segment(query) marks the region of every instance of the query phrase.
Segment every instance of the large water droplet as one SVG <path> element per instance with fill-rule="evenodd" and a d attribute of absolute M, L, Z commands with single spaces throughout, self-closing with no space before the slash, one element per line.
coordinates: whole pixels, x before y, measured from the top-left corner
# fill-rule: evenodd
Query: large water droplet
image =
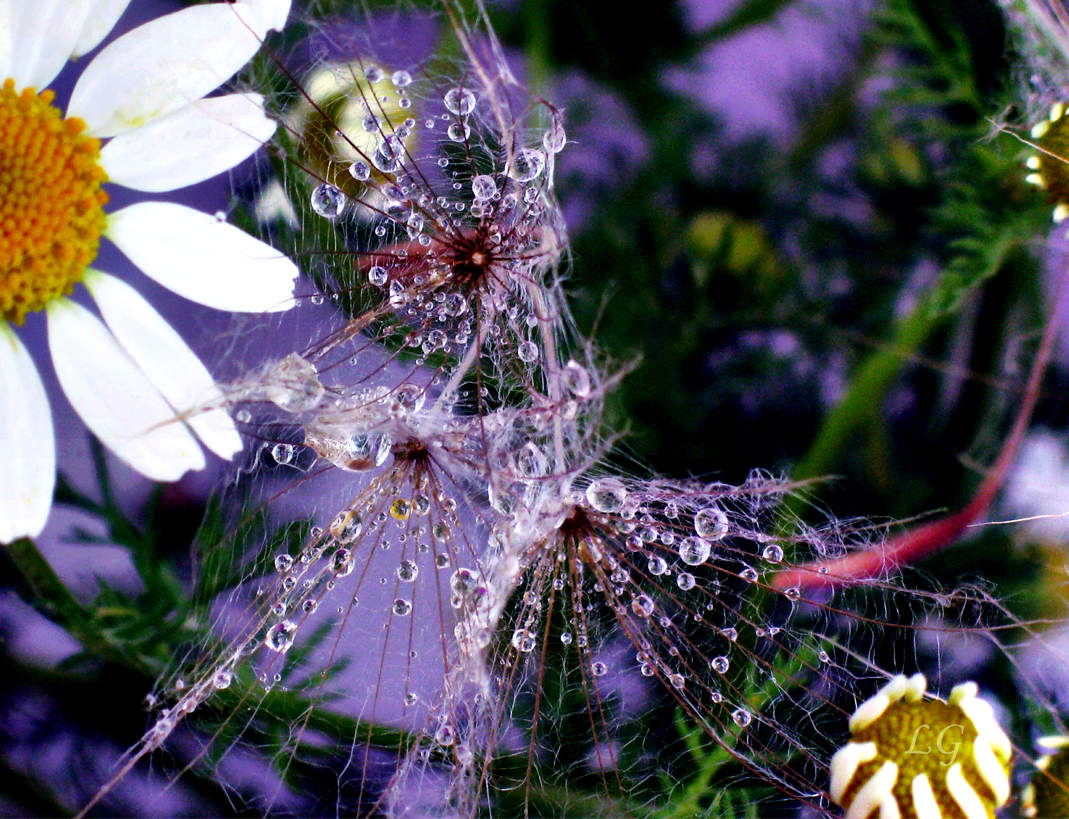
<path fill-rule="evenodd" d="M 585 398 L 590 395 L 591 384 L 589 374 L 584 366 L 573 360 L 569 360 L 562 370 L 560 375 L 562 386 L 578 398 Z"/>
<path fill-rule="evenodd" d="M 648 617 L 654 612 L 654 602 L 649 596 L 642 594 L 636 596 L 632 602 L 632 609 L 636 615 L 643 617 Z"/>
<path fill-rule="evenodd" d="M 270 628 L 265 635 L 264 644 L 268 649 L 281 653 L 288 651 L 293 644 L 297 627 L 296 623 L 289 620 L 284 620 L 277 623 Z"/>
<path fill-rule="evenodd" d="M 477 201 L 483 201 L 491 199 L 497 192 L 497 188 L 492 176 L 484 174 L 473 177 L 471 184 L 473 195 Z"/>
<path fill-rule="evenodd" d="M 738 708 L 731 715 L 734 722 L 740 727 L 745 727 L 749 725 L 752 720 L 752 714 L 747 710 L 743 708 Z"/>
<path fill-rule="evenodd" d="M 586 489 L 586 498 L 591 507 L 600 512 L 611 513 L 618 512 L 622 507 L 627 497 L 627 491 L 622 482 L 614 478 L 602 478 L 592 482 Z"/>
<path fill-rule="evenodd" d="M 527 653 L 533 650 L 536 644 L 536 636 L 527 629 L 521 628 L 514 631 L 511 640 L 512 646 L 520 652 Z"/>
<path fill-rule="evenodd" d="M 388 279 L 388 275 L 387 271 L 383 266 L 375 265 L 368 270 L 368 279 L 370 284 L 380 287 L 385 285 Z"/>
<path fill-rule="evenodd" d="M 474 110 L 476 103 L 476 99 L 472 91 L 462 87 L 458 87 L 450 90 L 444 95 L 444 103 L 447 110 L 451 113 L 458 116 L 467 116 Z"/>
<path fill-rule="evenodd" d="M 329 219 L 335 219 L 341 215 L 344 210 L 347 201 L 345 195 L 337 188 L 329 184 L 325 183 L 317 186 L 313 191 L 311 197 L 311 207 L 319 215 Z"/>
<path fill-rule="evenodd" d="M 278 464 L 283 465 L 289 464 L 293 460 L 295 452 L 295 448 L 292 444 L 286 443 L 276 443 L 271 448 L 271 453 L 272 457 Z"/>
<path fill-rule="evenodd" d="M 770 544 L 765 547 L 762 552 L 762 557 L 770 562 L 777 563 L 783 560 L 784 554 L 783 548 L 776 544 Z"/>
<path fill-rule="evenodd" d="M 564 126 L 559 120 L 555 120 L 552 126 L 543 133 L 542 142 L 544 148 L 548 154 L 555 154 L 561 152 L 565 146 L 566 142 L 566 136 Z"/>
<path fill-rule="evenodd" d="M 715 508 L 708 508 L 697 511 L 694 520 L 695 531 L 699 536 L 708 540 L 720 540 L 727 534 L 729 529 L 728 518 L 722 510 Z"/>
<path fill-rule="evenodd" d="M 541 150 L 530 148 L 523 148 L 514 156 L 511 171 L 511 176 L 520 182 L 530 181 L 541 174 L 545 166 L 545 155 Z"/>
<path fill-rule="evenodd" d="M 728 657 L 722 655 L 713 658 L 710 662 L 710 667 L 715 671 L 722 674 L 727 672 L 730 664 Z"/>
<path fill-rule="evenodd" d="M 412 82 L 411 74 L 407 71 L 403 70 L 396 70 L 391 76 L 391 80 L 394 86 L 400 89 L 409 86 Z"/>
<path fill-rule="evenodd" d="M 682 540 L 679 545 L 678 550 L 679 555 L 682 561 L 688 565 L 696 566 L 704 563 L 711 553 L 711 545 L 706 541 L 698 537 L 690 536 Z"/>
<path fill-rule="evenodd" d="M 417 564 L 413 560 L 406 559 L 401 562 L 396 571 L 397 577 L 404 582 L 414 582 L 418 576 L 419 572 Z"/>
<path fill-rule="evenodd" d="M 349 172 L 352 177 L 359 181 L 367 181 L 371 175 L 371 168 L 366 162 L 359 160 L 352 163 L 349 168 Z"/>
<path fill-rule="evenodd" d="M 400 598 L 394 600 L 392 607 L 392 610 L 395 615 L 402 616 L 406 616 L 412 611 L 412 604 L 410 601 Z"/>
<path fill-rule="evenodd" d="M 288 554 L 279 554 L 274 561 L 274 565 L 277 572 L 284 573 L 288 571 L 293 565 L 294 561 L 292 556 Z"/>

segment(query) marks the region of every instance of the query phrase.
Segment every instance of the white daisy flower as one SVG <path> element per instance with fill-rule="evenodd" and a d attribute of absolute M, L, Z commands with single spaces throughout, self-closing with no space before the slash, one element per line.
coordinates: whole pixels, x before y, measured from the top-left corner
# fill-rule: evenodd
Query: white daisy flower
<path fill-rule="evenodd" d="M 242 446 L 235 426 L 224 410 L 193 411 L 213 399 L 213 379 L 194 353 L 143 297 L 115 276 L 90 268 L 104 235 L 151 278 L 188 299 L 221 310 L 259 312 L 291 307 L 296 266 L 274 249 L 211 215 L 168 202 L 148 201 L 105 213 L 105 181 L 152 194 L 182 188 L 221 173 L 245 159 L 271 137 L 277 125 L 264 114 L 262 97 L 252 93 L 205 97 L 236 73 L 256 53 L 265 34 L 284 25 L 291 0 L 250 0 L 194 6 L 150 21 L 111 42 L 81 71 L 64 116 L 47 88 L 67 62 L 96 48 L 117 21 L 130 0 L 0 0 L 0 453 L 0 543 L 40 533 L 48 516 L 55 482 L 55 446 L 49 403 L 35 366 L 15 331 L 29 313 L 44 311 L 54 370 L 71 404 L 91 430 L 126 463 L 153 480 L 170 481 L 205 465 L 204 453 L 192 434 L 221 458 L 231 458 Z M 79 282 L 85 283 L 103 319 L 67 298 Z"/>

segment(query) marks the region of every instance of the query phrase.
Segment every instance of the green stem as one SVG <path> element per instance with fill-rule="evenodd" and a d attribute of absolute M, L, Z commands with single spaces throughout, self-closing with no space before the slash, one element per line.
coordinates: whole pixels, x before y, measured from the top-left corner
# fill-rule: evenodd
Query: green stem
<path fill-rule="evenodd" d="M 898 324 L 890 344 L 872 353 L 856 372 L 850 385 L 837 407 L 827 416 L 810 449 L 792 471 L 792 479 L 801 480 L 824 476 L 836 463 L 842 450 L 853 433 L 876 416 L 880 407 L 880 398 L 901 369 L 905 361 L 912 357 L 941 321 L 944 314 L 933 310 L 928 299 L 923 299 L 913 312 Z"/>

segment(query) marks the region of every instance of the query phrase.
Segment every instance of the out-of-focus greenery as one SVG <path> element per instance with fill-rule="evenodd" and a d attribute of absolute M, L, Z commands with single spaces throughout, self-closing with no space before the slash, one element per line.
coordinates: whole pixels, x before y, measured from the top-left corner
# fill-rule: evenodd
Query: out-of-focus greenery
<path fill-rule="evenodd" d="M 519 0 L 491 10 L 504 44 L 529 58 L 530 78 L 550 99 L 557 79 L 577 72 L 624 105 L 646 153 L 597 199 L 574 234 L 569 288 L 576 321 L 614 359 L 639 363 L 611 399 L 611 423 L 631 430 L 622 447 L 637 463 L 662 473 L 740 480 L 754 467 L 777 468 L 798 477 L 838 476 L 817 489 L 821 503 L 838 514 L 904 518 L 965 504 L 1009 427 L 1047 306 L 1037 250 L 1049 229 L 1050 204 L 1023 180 L 1021 141 L 994 129 L 989 117 L 1004 117 L 1019 133 L 1027 130 L 1004 20 L 994 3 L 977 0 L 874 0 L 849 62 L 829 77 L 799 77 L 783 96 L 797 127 L 777 139 L 758 133 L 730 142 L 716 115 L 665 83 L 668 71 L 694 67 L 705 50 L 781 19 L 799 0 L 740 0 L 706 30 L 689 30 L 680 3 L 651 3 L 629 12 L 609 0 Z M 4 584 L 79 641 L 82 650 L 56 668 L 42 669 L 5 654 L 0 700 L 8 712 L 29 695 L 46 697 L 59 723 L 91 737 L 131 746 L 143 731 L 142 696 L 199 624 L 190 622 L 189 520 L 217 510 L 184 507 L 175 495 L 160 492 L 135 526 L 106 493 L 101 503 L 63 486 L 57 499 L 105 520 L 109 539 L 129 551 L 144 588 L 135 595 L 104 586 L 91 602 L 77 602 L 25 540 L 5 551 Z M 1003 529 L 991 529 L 964 550 L 949 549 L 923 565 L 936 584 L 969 575 L 990 577 L 1022 618 L 1047 616 L 1037 591 L 1048 581 L 1046 552 L 1016 549 Z M 679 727 L 693 764 L 680 771 L 663 815 L 745 815 L 744 794 L 704 794 L 702 776 L 717 763 Z M 59 814 L 90 794 L 59 793 L 6 760 L 1 800 L 14 812 Z M 1004 661 L 973 671 L 1024 723 L 1027 708 Z M 245 809 L 199 768 L 188 779 L 205 810 L 220 814 Z M 1059 364 L 1049 374 L 1037 421 L 1061 429 L 1069 419 L 1059 388 L 1067 375 Z M 301 713 L 299 692 L 264 701 L 263 712 L 284 720 Z M 559 198 L 583 197 L 584 176 L 561 177 Z M 577 141 L 618 126 L 590 120 L 568 132 Z M 369 728 L 340 718 L 320 728 L 352 737 Z M 264 736 L 252 740 L 267 750 L 285 738 Z M 563 101 L 582 117 L 583 99 Z M 107 719 L 91 702 L 108 702 Z"/>

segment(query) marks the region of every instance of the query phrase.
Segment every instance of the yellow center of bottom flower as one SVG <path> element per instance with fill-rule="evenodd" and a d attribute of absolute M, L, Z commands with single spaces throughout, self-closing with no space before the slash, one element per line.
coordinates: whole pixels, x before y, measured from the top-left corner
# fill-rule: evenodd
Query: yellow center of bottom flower
<path fill-rule="evenodd" d="M 0 90 L 0 319 L 21 325 L 27 313 L 42 309 L 52 299 L 71 292 L 96 254 L 105 222 L 103 206 L 109 198 L 101 187 L 107 176 L 99 163 L 100 141 L 84 134 L 85 123 L 77 118 L 64 119 L 52 102 L 54 92 L 47 90 L 38 95 L 31 87 L 17 93 L 13 79 L 7 79 Z"/>

